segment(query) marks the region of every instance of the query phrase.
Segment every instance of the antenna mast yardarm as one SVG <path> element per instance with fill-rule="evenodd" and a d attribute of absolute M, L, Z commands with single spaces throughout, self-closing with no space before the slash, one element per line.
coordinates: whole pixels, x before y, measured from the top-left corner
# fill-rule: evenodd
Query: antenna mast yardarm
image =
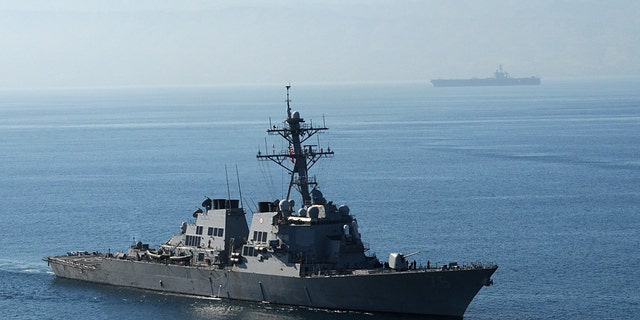
<path fill-rule="evenodd" d="M 270 160 L 276 163 L 289 172 L 291 177 L 286 198 L 286 201 L 290 199 L 291 191 L 294 185 L 301 194 L 304 205 L 311 205 L 312 202 L 310 194 L 309 185 L 318 186 L 314 178 L 310 178 L 308 174 L 309 169 L 322 157 L 331 157 L 335 153 L 330 148 L 317 150 L 317 145 L 303 145 L 304 142 L 317 133 L 329 129 L 325 127 L 313 127 L 313 124 L 307 124 L 300 116 L 298 112 L 291 112 L 289 89 L 292 87 L 287 84 L 287 97 L 286 101 L 287 105 L 287 117 L 280 126 L 274 125 L 267 130 L 269 135 L 279 135 L 283 138 L 288 141 L 288 150 L 283 150 L 278 153 L 274 152 L 270 154 L 258 151 L 257 158 L 260 160 Z M 287 158 L 291 161 L 292 165 L 287 164 Z"/>

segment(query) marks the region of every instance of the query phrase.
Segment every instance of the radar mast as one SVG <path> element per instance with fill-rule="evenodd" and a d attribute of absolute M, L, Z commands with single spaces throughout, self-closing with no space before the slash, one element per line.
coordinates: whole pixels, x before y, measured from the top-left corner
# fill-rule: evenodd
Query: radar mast
<path fill-rule="evenodd" d="M 276 163 L 289 172 L 291 176 L 287 193 L 286 200 L 289 200 L 291 196 L 291 190 L 295 187 L 301 195 L 304 206 L 312 204 L 310 186 L 317 187 L 317 182 L 314 177 L 309 177 L 309 170 L 321 157 L 331 157 L 335 153 L 330 148 L 317 150 L 317 145 L 308 144 L 304 144 L 308 139 L 317 133 L 329 130 L 324 125 L 321 127 L 314 127 L 313 124 L 307 124 L 297 111 L 291 112 L 291 103 L 289 91 L 292 86 L 286 85 L 286 96 L 287 118 L 283 121 L 281 125 L 274 125 L 267 130 L 269 135 L 278 135 L 285 139 L 288 143 L 288 149 L 278 152 L 274 151 L 270 154 L 265 152 L 258 151 L 257 158 L 260 160 L 270 160 Z"/>

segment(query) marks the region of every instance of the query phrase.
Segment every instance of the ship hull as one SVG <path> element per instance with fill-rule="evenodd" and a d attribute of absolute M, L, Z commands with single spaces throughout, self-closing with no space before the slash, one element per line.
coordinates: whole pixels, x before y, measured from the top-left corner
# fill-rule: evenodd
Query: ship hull
<path fill-rule="evenodd" d="M 58 277 L 119 286 L 179 294 L 265 302 L 319 308 L 376 312 L 462 317 L 470 302 L 482 287 L 490 283 L 490 277 L 498 267 L 479 267 L 456 270 L 424 269 L 404 271 L 374 270 L 342 275 L 304 277 L 289 275 L 276 275 L 247 272 L 236 267 L 221 269 L 108 258 L 103 256 L 79 257 L 47 257 L 48 262 Z"/>
<path fill-rule="evenodd" d="M 530 85 L 540 85 L 540 78 L 536 77 L 530 77 L 528 78 L 508 78 L 498 79 L 494 78 L 474 79 L 436 79 L 431 81 L 434 87 L 453 87 L 476 86 L 507 86 Z"/>

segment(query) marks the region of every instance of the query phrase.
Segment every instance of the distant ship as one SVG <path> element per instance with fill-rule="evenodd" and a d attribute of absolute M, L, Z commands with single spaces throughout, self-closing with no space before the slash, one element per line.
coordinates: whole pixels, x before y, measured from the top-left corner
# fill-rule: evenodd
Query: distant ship
<path fill-rule="evenodd" d="M 269 124 L 268 134 L 285 139 L 282 150 L 259 151 L 256 159 L 272 161 L 288 171 L 290 178 L 286 198 L 260 202 L 248 218 L 238 199 L 206 199 L 193 214 L 194 220 L 182 223 L 179 233 L 155 249 L 139 241 L 125 252 L 105 253 L 78 251 L 45 259 L 58 277 L 119 286 L 218 299 L 230 299 L 303 306 L 315 308 L 462 317 L 469 304 L 481 288 L 492 284 L 491 276 L 498 269 L 496 264 L 446 264 L 421 266 L 407 258 L 415 254 L 390 253 L 388 261 L 381 261 L 374 255 L 368 253 L 369 245 L 361 240 L 357 220 L 346 205 L 337 205 L 325 199 L 309 170 L 320 158 L 331 157 L 335 153 L 329 148 L 319 148 L 308 138 L 329 128 L 304 122 L 299 112 L 291 111 L 288 85 L 286 117 L 281 124 Z M 368 215 L 396 215 L 402 218 L 403 212 L 391 212 L 381 207 Z M 295 190 L 301 195 L 300 207 L 296 210 L 292 197 Z"/>
<path fill-rule="evenodd" d="M 460 79 L 435 79 L 430 81 L 434 87 L 448 87 L 471 86 L 502 86 L 525 85 L 540 85 L 540 78 L 535 76 L 520 78 L 514 78 L 502 69 L 502 65 L 495 71 L 493 78 L 482 78 Z"/>

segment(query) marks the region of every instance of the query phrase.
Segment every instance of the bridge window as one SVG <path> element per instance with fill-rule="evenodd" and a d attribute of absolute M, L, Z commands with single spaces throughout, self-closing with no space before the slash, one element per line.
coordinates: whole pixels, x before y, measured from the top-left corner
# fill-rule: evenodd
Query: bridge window
<path fill-rule="evenodd" d="M 223 237 L 224 232 L 224 228 L 219 228 L 209 227 L 208 229 L 208 233 L 206 233 L 210 236 L 221 237 Z"/>
<path fill-rule="evenodd" d="M 257 242 L 266 242 L 267 240 L 267 232 L 254 231 L 253 236 L 253 240 Z"/>
<path fill-rule="evenodd" d="M 196 229 L 196 234 L 198 235 L 202 235 L 203 231 L 203 226 L 197 226 Z"/>
<path fill-rule="evenodd" d="M 191 236 L 187 235 L 185 239 L 185 244 L 188 246 L 192 246 L 199 247 L 200 245 L 201 237 L 195 236 Z"/>
<path fill-rule="evenodd" d="M 258 255 L 258 251 L 252 246 L 248 246 L 248 245 L 243 247 L 243 256 L 247 257 L 252 256 L 256 256 Z"/>

